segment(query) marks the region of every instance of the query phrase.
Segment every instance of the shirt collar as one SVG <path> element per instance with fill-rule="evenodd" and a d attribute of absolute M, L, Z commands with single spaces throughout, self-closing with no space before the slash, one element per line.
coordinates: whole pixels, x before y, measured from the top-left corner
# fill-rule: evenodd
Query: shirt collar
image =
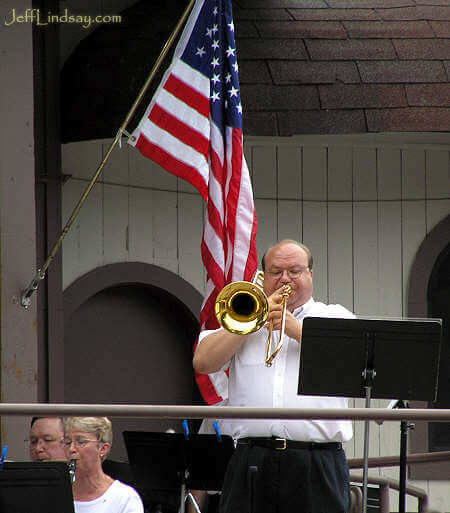
<path fill-rule="evenodd" d="M 302 315 L 306 315 L 307 313 L 311 308 L 315 302 L 313 298 L 311 297 L 307 302 L 302 305 L 298 307 L 292 312 L 294 316 Z"/>

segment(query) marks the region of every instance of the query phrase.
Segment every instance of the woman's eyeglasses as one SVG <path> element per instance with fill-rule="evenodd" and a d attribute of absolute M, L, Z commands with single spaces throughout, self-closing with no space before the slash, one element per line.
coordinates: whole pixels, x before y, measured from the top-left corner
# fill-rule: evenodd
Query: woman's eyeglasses
<path fill-rule="evenodd" d="M 94 442 L 98 442 L 100 441 L 96 439 L 94 440 L 90 439 L 78 438 L 73 439 L 67 438 L 66 437 L 63 441 L 63 445 L 67 448 L 69 448 L 73 443 L 76 448 L 83 448 L 89 443 Z"/>

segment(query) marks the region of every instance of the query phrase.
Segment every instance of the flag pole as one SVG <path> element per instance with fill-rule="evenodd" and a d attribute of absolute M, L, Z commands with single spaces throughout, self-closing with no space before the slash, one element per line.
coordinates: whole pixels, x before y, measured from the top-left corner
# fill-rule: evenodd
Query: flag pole
<path fill-rule="evenodd" d="M 156 74 L 179 32 L 194 4 L 196 0 L 190 0 L 186 8 L 172 33 L 166 42 L 153 67 L 147 79 L 117 132 L 104 157 L 90 181 L 80 199 L 71 214 L 59 237 L 41 268 L 37 270 L 36 274 L 26 289 L 21 293 L 21 304 L 24 308 L 28 308 L 31 303 L 31 296 L 38 288 L 40 281 L 44 279 L 47 270 L 60 247 L 65 237 L 69 231 L 82 206 L 90 193 L 113 150 L 121 138 L 123 133 L 126 133 L 126 128 Z"/>

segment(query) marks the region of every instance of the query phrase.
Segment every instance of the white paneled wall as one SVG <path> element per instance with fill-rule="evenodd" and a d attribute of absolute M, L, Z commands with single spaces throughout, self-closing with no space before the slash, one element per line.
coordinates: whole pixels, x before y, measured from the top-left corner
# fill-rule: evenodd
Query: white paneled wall
<path fill-rule="evenodd" d="M 252 178 L 258 221 L 257 246 L 260 258 L 266 247 L 283 238 L 294 238 L 302 241 L 311 248 L 314 258 L 314 283 L 316 300 L 341 303 L 359 315 L 380 316 L 406 316 L 409 273 L 418 248 L 431 229 L 450 213 L 449 166 L 450 144 L 433 144 L 428 136 L 423 143 L 403 142 L 401 137 L 385 135 L 381 137 L 317 136 L 286 138 L 247 138 L 245 145 L 245 154 Z M 180 275 L 202 293 L 204 289 L 204 272 L 200 255 L 204 207 L 201 199 L 192 186 L 178 179 L 143 157 L 133 147 L 123 144 L 121 148 L 116 148 L 63 245 L 63 282 L 65 287 L 90 270 L 114 262 L 137 261 L 159 265 Z M 63 187 L 63 223 L 67 219 L 110 144 L 110 140 L 73 143 L 63 145 L 63 172 L 72 176 Z M 399 454 L 400 424 L 385 422 L 381 427 L 371 422 L 370 456 Z M 444 511 L 450 511 L 450 491 L 447 482 L 416 482 L 430 494 L 431 506 Z M 362 457 L 364 424 L 355 423 L 355 438 L 346 445 L 348 457 Z M 370 472 L 398 479 L 398 469 L 387 468 Z M 384 407 L 388 401 L 372 401 L 373 407 Z M 410 511 L 416 508 L 415 501 L 410 499 L 407 506 Z M 360 408 L 365 404 L 360 399 L 350 401 Z M 393 505 L 399 499 L 393 494 Z"/>

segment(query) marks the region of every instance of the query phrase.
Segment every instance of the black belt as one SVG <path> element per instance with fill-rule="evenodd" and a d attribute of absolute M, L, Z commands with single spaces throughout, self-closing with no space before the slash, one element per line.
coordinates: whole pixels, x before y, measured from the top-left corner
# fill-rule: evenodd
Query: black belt
<path fill-rule="evenodd" d="M 294 449 L 315 450 L 332 450 L 337 451 L 342 449 L 342 444 L 339 442 L 328 442 L 324 443 L 314 442 L 309 442 L 290 440 L 282 438 L 271 438 L 257 437 L 251 438 L 247 437 L 245 438 L 241 438 L 237 440 L 237 445 L 243 445 L 263 447 L 278 450 Z"/>

